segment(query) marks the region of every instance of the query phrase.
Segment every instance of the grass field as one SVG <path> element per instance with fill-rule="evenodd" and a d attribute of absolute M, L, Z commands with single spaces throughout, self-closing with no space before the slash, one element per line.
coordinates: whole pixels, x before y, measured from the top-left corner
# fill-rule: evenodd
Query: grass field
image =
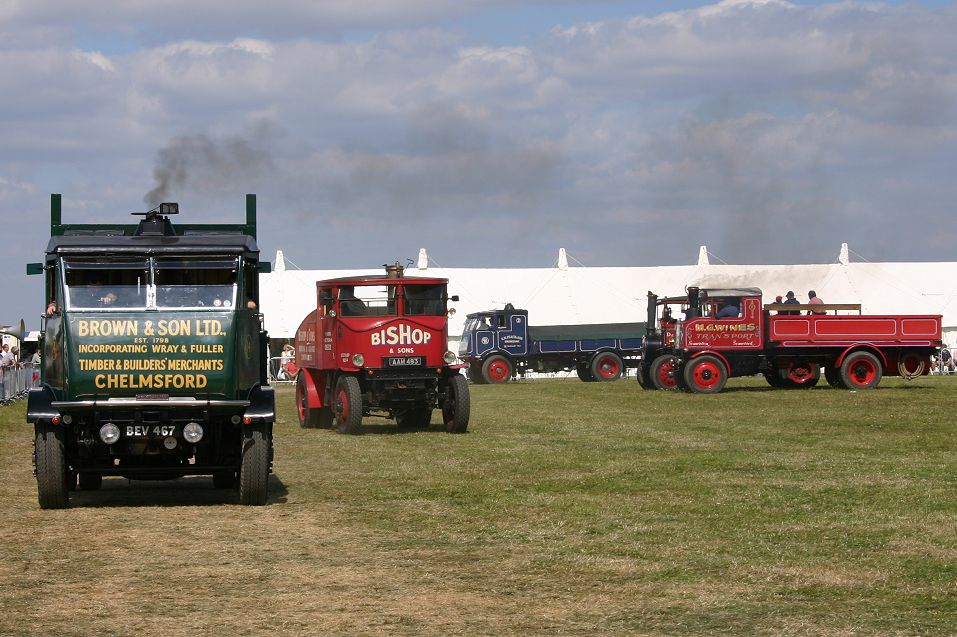
<path fill-rule="evenodd" d="M 268 507 L 240 507 L 233 492 L 215 491 L 208 477 L 153 483 L 107 478 L 100 492 L 75 492 L 68 511 L 39 511 L 31 468 L 32 429 L 25 426 L 23 402 L 0 409 L 0 497 L 4 507 L 0 548 L 0 634 L 7 635 L 554 635 L 955 635 L 957 626 L 957 380 L 937 377 L 908 382 L 888 378 L 873 392 L 769 390 L 758 380 L 738 379 L 720 396 L 643 392 L 633 380 L 609 384 L 550 381 L 472 387 L 472 422 L 465 436 L 430 430 L 398 435 L 394 426 L 370 419 L 361 437 L 298 428 L 290 389 L 280 389 L 275 468 Z"/>

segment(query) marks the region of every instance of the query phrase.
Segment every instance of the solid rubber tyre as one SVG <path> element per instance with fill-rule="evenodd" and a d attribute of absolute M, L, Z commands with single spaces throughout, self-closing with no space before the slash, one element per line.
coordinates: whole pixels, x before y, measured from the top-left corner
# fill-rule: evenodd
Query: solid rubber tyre
<path fill-rule="evenodd" d="M 672 356 L 664 353 L 653 360 L 648 373 L 652 388 L 659 390 L 670 391 L 676 391 L 679 389 L 676 375 L 677 371 L 674 364 L 674 360 Z"/>
<path fill-rule="evenodd" d="M 242 458 L 239 476 L 239 499 L 241 504 L 245 505 L 260 506 L 266 503 L 268 492 L 269 458 L 270 454 L 270 438 L 267 424 L 255 424 L 249 426 L 244 432 L 243 437 Z"/>
<path fill-rule="evenodd" d="M 647 390 L 656 389 L 651 380 L 648 367 L 643 360 L 637 368 L 636 378 L 639 385 L 642 389 Z"/>
<path fill-rule="evenodd" d="M 589 369 L 592 376 L 599 382 L 608 382 L 617 381 L 623 373 L 624 365 L 620 356 L 613 352 L 600 352 L 593 357 Z"/>
<path fill-rule="evenodd" d="M 36 424 L 35 429 L 35 447 L 39 505 L 43 509 L 58 509 L 67 508 L 69 501 L 68 468 L 66 462 L 62 429 L 49 424 Z"/>
<path fill-rule="evenodd" d="M 319 409 L 308 407 L 308 389 L 304 371 L 300 370 L 296 382 L 296 401 L 300 428 L 315 428 L 319 426 Z"/>
<path fill-rule="evenodd" d="M 727 369 L 722 361 L 716 357 L 709 355 L 703 355 L 687 362 L 684 367 L 684 380 L 689 390 L 694 393 L 704 393 L 709 394 L 718 393 L 724 388 L 728 375 Z"/>
<path fill-rule="evenodd" d="M 84 472 L 78 472 L 78 485 L 81 490 L 88 491 L 98 490 L 102 487 L 103 476 L 99 474 Z"/>
<path fill-rule="evenodd" d="M 360 433 L 363 413 L 361 388 L 358 379 L 353 376 L 341 376 L 336 384 L 335 401 L 335 420 L 336 428 L 339 433 L 354 435 Z"/>
<path fill-rule="evenodd" d="M 879 384 L 882 376 L 882 366 L 877 357 L 866 351 L 856 351 L 847 355 L 842 363 L 840 371 L 841 380 L 848 389 L 856 390 L 873 389 Z"/>
<path fill-rule="evenodd" d="M 763 375 L 769 385 L 775 388 L 784 388 L 784 382 L 779 369 L 774 368 L 772 370 L 764 372 Z"/>
<path fill-rule="evenodd" d="M 482 374 L 481 367 L 476 365 L 477 363 L 473 360 L 469 361 L 470 366 L 466 371 L 467 377 L 470 382 L 477 385 L 482 385 L 487 384 Z"/>
<path fill-rule="evenodd" d="M 450 378 L 446 390 L 446 394 L 442 408 L 443 422 L 447 433 L 464 433 L 467 429 L 470 417 L 470 398 L 467 380 L 462 376 L 457 374 Z"/>
<path fill-rule="evenodd" d="M 839 389 L 848 389 L 841 378 L 841 368 L 833 367 L 829 365 L 823 368 L 825 379 L 830 386 Z"/>
<path fill-rule="evenodd" d="M 482 368 L 482 376 L 486 383 L 491 384 L 497 384 L 506 383 L 511 379 L 513 368 L 509 359 L 501 355 L 493 355 L 484 361 Z"/>

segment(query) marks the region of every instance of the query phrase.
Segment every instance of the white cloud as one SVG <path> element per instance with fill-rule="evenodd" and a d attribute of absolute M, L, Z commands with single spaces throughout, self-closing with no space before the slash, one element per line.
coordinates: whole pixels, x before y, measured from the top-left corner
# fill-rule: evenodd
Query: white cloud
<path fill-rule="evenodd" d="M 0 87 L 8 98 L 0 102 L 5 143 L 0 150 L 0 214 L 13 215 L 47 205 L 42 192 L 63 191 L 71 213 L 105 218 L 136 207 L 155 184 L 153 171 L 161 152 L 190 151 L 192 174 L 174 194 L 189 209 L 222 216 L 236 208 L 243 192 L 258 188 L 262 209 L 271 211 L 262 241 L 284 241 L 288 250 L 314 254 L 307 237 L 362 219 L 367 250 L 388 255 L 432 245 L 456 246 L 439 259 L 447 264 L 482 265 L 485 246 L 505 242 L 499 261 L 515 264 L 550 263 L 557 243 L 608 264 L 685 262 L 700 242 L 730 261 L 829 261 L 838 242 L 853 235 L 877 255 L 917 259 L 935 227 L 950 222 L 947 202 L 957 198 L 949 169 L 957 160 L 957 40 L 957 9 L 847 2 L 813 6 L 777 1 L 735 1 L 654 16 L 592 22 L 550 32 L 535 42 L 497 46 L 433 26 L 448 11 L 480 11 L 480 3 L 382 2 L 363 4 L 366 16 L 351 2 L 230 3 L 227 20 L 209 17 L 226 6 L 133 2 L 86 6 L 55 2 L 21 3 L 0 16 Z M 156 44 L 115 51 L 95 43 L 99 32 L 135 35 L 153 20 L 167 35 Z M 347 42 L 328 38 L 335 29 L 399 24 Z M 361 266 L 348 242 L 329 241 L 328 258 Z M 103 20 L 83 38 L 61 37 L 76 25 Z M 256 38 L 232 27 L 251 18 L 263 21 Z M 218 163 L 197 164 L 210 148 Z M 250 159 L 231 163 L 230 147 Z"/>

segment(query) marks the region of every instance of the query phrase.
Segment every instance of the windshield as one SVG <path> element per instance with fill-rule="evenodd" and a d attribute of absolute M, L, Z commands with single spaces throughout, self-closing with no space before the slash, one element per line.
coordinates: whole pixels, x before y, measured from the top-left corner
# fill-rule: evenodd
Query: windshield
<path fill-rule="evenodd" d="M 238 258 L 208 259 L 187 259 L 159 258 L 155 260 L 154 279 L 156 290 L 156 306 L 160 308 L 229 308 L 235 306 L 238 265 Z"/>
<path fill-rule="evenodd" d="M 465 325 L 465 330 L 469 331 L 486 330 L 490 329 L 489 316 L 483 316 L 468 319 Z"/>
<path fill-rule="evenodd" d="M 396 285 L 370 285 L 368 286 L 343 286 L 339 288 L 340 313 L 343 317 L 352 316 L 396 316 Z"/>
<path fill-rule="evenodd" d="M 445 301 L 446 297 L 446 287 L 443 283 L 435 285 L 404 285 L 405 298 L 404 307 L 404 315 L 411 315 L 445 316 L 446 311 Z"/>
<path fill-rule="evenodd" d="M 68 309 L 122 309 L 143 309 L 147 306 L 148 272 L 148 261 L 144 258 L 116 260 L 103 263 L 95 263 L 72 260 L 65 260 L 64 265 L 66 301 Z"/>
<path fill-rule="evenodd" d="M 63 281 L 67 309 L 75 310 L 178 309 L 230 309 L 236 307 L 239 265 L 238 257 L 173 258 L 165 257 L 150 259 L 144 256 L 114 259 L 96 262 L 69 258 L 63 260 Z"/>

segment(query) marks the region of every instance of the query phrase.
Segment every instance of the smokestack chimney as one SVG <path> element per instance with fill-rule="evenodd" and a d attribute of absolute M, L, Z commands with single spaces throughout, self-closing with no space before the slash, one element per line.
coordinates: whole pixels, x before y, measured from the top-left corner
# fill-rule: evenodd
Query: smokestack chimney
<path fill-rule="evenodd" d="M 393 264 L 384 266 L 387 274 L 387 278 L 392 279 L 398 279 L 403 277 L 404 271 L 404 267 L 397 261 Z"/>

